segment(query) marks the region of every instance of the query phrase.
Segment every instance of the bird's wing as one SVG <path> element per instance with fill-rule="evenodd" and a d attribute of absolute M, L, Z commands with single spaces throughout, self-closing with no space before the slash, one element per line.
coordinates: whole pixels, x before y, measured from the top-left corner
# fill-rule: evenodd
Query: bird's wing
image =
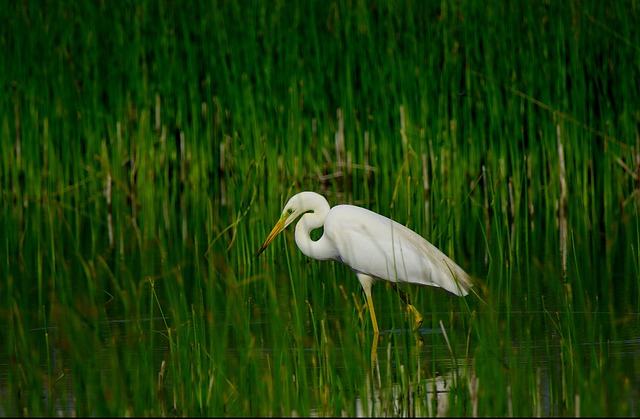
<path fill-rule="evenodd" d="M 416 252 L 416 257 L 421 257 L 425 264 L 429 265 L 429 268 L 420 272 L 430 271 L 430 281 L 452 293 L 458 295 L 467 295 L 469 290 L 472 286 L 471 280 L 468 274 L 458 265 L 435 246 L 421 236 L 409 229 L 401 225 L 399 231 L 403 241 L 407 248 L 413 247 L 413 251 Z"/>
<path fill-rule="evenodd" d="M 408 228 L 381 215 L 363 208 L 349 205 L 340 205 L 332 208 L 325 221 L 325 233 L 336 246 L 341 262 L 349 266 L 355 271 L 393 282 L 408 282 L 432 286 L 441 287 L 457 295 L 466 295 L 471 284 L 469 277 L 462 269 L 443 253 L 421 236 Z"/>

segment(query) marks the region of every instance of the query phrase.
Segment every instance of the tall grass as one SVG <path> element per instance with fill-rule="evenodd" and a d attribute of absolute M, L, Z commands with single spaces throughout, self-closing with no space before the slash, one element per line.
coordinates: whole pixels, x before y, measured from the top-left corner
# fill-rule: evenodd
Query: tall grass
<path fill-rule="evenodd" d="M 636 415 L 638 398 L 636 358 L 639 303 L 638 148 L 640 39 L 635 28 L 640 12 L 633 2 L 461 4 L 454 2 L 169 3 L 126 2 L 20 3 L 3 8 L 0 35 L 0 97 L 1 280 L 0 413 L 8 415 L 186 415 L 229 416 L 405 414 L 418 415 Z M 331 204 L 354 203 L 382 213 L 421 233 L 477 278 L 477 295 L 459 299 L 434 289 L 408 288 L 413 302 L 425 315 L 424 329 L 413 332 L 401 298 L 381 282 L 373 290 L 382 336 L 374 338 L 356 276 L 341 264 L 308 260 L 296 248 L 290 227 L 259 259 L 254 256 L 289 196 L 303 189 L 323 192 Z"/>

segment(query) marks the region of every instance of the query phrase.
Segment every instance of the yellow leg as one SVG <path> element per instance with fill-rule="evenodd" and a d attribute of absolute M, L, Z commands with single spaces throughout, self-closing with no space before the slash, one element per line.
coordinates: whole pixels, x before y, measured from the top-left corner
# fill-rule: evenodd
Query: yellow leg
<path fill-rule="evenodd" d="M 377 362 L 377 348 L 378 342 L 380 335 L 377 333 L 373 335 L 373 338 L 371 350 L 371 359 L 372 373 L 372 377 L 375 376 L 374 373 L 374 369 Z"/>
<path fill-rule="evenodd" d="M 372 298 L 370 292 L 366 294 L 367 302 L 369 309 L 371 317 L 372 323 L 374 329 L 374 333 L 378 334 L 379 330 L 375 313 Z"/>
<path fill-rule="evenodd" d="M 357 275 L 364 290 L 367 301 L 367 303 L 370 313 L 374 330 L 374 333 L 378 334 L 379 330 L 373 304 L 371 293 L 371 289 L 373 282 L 373 278 L 367 274 L 358 273 Z"/>

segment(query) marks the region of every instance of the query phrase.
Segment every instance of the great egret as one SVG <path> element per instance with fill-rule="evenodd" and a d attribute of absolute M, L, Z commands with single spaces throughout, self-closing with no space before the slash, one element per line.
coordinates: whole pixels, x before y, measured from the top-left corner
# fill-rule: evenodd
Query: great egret
<path fill-rule="evenodd" d="M 436 247 L 414 231 L 386 217 L 361 207 L 350 205 L 337 205 L 331 208 L 323 196 L 314 192 L 300 192 L 289 199 L 280 218 L 269 234 L 258 253 L 259 256 L 279 233 L 300 216 L 302 216 L 295 229 L 295 241 L 302 253 L 311 258 L 319 260 L 335 260 L 349 266 L 356 274 L 364 290 L 375 334 L 379 333 L 371 293 L 372 285 L 376 279 L 383 279 L 393 284 L 408 283 L 440 287 L 458 296 L 466 296 L 473 284 L 467 273 Z M 314 242 L 310 237 L 310 231 L 324 226 L 324 234 Z M 417 310 L 406 301 L 420 323 L 421 317 Z"/>

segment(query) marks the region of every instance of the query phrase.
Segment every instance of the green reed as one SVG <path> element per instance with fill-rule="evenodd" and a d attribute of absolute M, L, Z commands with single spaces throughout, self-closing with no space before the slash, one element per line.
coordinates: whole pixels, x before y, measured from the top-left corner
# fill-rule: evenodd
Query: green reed
<path fill-rule="evenodd" d="M 410 2 L 311 2 L 299 5 L 233 2 L 170 4 L 153 2 L 18 4 L 2 10 L 0 81 L 6 93 L 0 101 L 0 186 L 2 194 L 0 303 L 3 365 L 0 381 L 0 413 L 14 415 L 175 415 L 230 416 L 398 414 L 434 415 L 448 397 L 447 415 L 631 415 L 638 398 L 635 361 L 620 355 L 637 328 L 639 300 L 638 145 L 638 9 L 632 2 L 572 4 L 465 4 Z M 370 321 L 356 276 L 341 264 L 309 260 L 296 249 L 292 226 L 258 258 L 255 254 L 288 198 L 302 189 L 322 192 L 331 204 L 356 203 L 388 216 L 423 234 L 478 279 L 477 294 L 461 300 L 431 288 L 408 287 L 410 298 L 425 316 L 424 333 L 406 332 L 411 323 L 399 296 L 381 282 L 373 288 L 376 311 L 383 330 L 374 352 Z"/>

